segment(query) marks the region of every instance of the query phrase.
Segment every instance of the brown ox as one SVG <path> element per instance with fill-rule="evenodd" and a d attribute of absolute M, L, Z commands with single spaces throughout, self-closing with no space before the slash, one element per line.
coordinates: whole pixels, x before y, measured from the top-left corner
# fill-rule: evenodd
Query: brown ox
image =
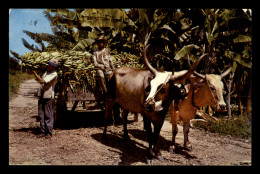
<path fill-rule="evenodd" d="M 196 112 L 200 107 L 209 105 L 217 111 L 222 111 L 226 108 L 226 104 L 223 98 L 223 87 L 224 89 L 223 82 L 220 80 L 230 73 L 231 69 L 230 67 L 227 71 L 220 75 L 211 74 L 203 75 L 196 72 L 190 78 L 191 84 L 186 85 L 187 96 L 181 101 L 177 104 L 172 103 L 170 107 L 172 127 L 172 142 L 169 151 L 172 152 L 175 150 L 175 139 L 177 132 L 178 134 L 178 129 L 177 125 L 179 118 L 183 121 L 184 143 L 184 148 L 188 150 L 192 150 L 192 147 L 188 139 L 188 136 L 190 124 L 190 120 L 196 116 Z M 187 69 L 179 72 L 175 72 L 175 74 L 181 74 L 186 73 Z"/>
<path fill-rule="evenodd" d="M 144 124 L 148 137 L 149 147 L 147 157 L 147 162 L 150 163 L 153 158 L 162 159 L 157 142 L 160 131 L 167 112 L 171 103 L 175 99 L 179 100 L 180 96 L 180 91 L 178 87 L 173 84 L 176 83 L 181 83 L 191 75 L 194 71 L 198 65 L 200 61 L 204 56 L 204 55 L 199 58 L 187 72 L 180 75 L 172 75 L 172 72 L 159 72 L 152 67 L 149 63 L 147 59 L 146 54 L 147 46 L 144 50 L 144 60 L 146 67 L 150 70 L 143 70 L 127 67 L 122 67 L 116 70 L 112 74 L 109 79 L 108 90 L 106 102 L 105 125 L 103 134 L 103 138 L 106 138 L 107 124 L 108 118 L 110 118 L 112 113 L 111 112 L 114 104 L 117 103 L 123 108 L 123 112 L 122 119 L 124 126 L 124 138 L 128 137 L 127 133 L 126 122 L 127 112 L 141 113 L 143 117 Z M 151 123 L 153 123 L 154 127 L 154 132 L 152 132 Z"/>

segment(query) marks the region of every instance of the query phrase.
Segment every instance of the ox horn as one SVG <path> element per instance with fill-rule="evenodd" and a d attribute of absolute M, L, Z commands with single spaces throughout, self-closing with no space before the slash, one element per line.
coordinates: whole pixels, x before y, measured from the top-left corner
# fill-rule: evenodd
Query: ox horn
<path fill-rule="evenodd" d="M 225 72 L 220 75 L 222 79 L 223 78 L 225 77 L 231 72 L 232 68 L 233 67 L 228 68 Z"/>
<path fill-rule="evenodd" d="M 191 74 L 194 73 L 195 70 L 200 62 L 207 54 L 203 54 L 190 68 L 186 73 L 182 75 L 177 75 L 179 76 L 175 75 L 171 75 L 173 76 L 169 79 L 175 81 L 177 83 L 183 83 L 184 80 L 190 77 Z"/>
<path fill-rule="evenodd" d="M 144 49 L 144 63 L 147 68 L 156 76 L 157 74 L 157 70 L 151 66 L 149 62 L 148 61 L 146 54 L 146 51 L 149 46 L 149 43 Z"/>
<path fill-rule="evenodd" d="M 207 78 L 206 77 L 206 76 L 199 73 L 195 71 L 192 73 L 197 77 L 203 79 Z M 189 56 L 189 52 L 187 55 L 187 58 L 189 67 L 191 67 Z"/>

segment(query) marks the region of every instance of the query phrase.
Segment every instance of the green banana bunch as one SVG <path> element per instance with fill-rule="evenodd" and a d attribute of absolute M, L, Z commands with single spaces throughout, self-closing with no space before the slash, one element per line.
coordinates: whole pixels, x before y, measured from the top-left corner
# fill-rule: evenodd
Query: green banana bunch
<path fill-rule="evenodd" d="M 136 56 L 136 55 L 124 52 L 122 53 L 112 55 L 112 59 L 115 66 L 119 68 L 119 67 L 124 66 L 131 67 L 135 68 L 140 69 L 144 68 L 144 65 L 139 62 L 140 57 Z"/>
<path fill-rule="evenodd" d="M 65 81 L 75 83 L 77 84 L 77 89 L 81 88 L 85 91 L 89 91 L 93 92 L 96 88 L 96 70 L 92 61 L 92 56 L 89 52 L 75 51 L 69 50 L 71 51 L 66 51 L 60 52 L 56 51 L 48 52 L 30 52 L 26 53 L 21 57 L 22 65 L 29 69 L 35 69 L 41 71 L 46 71 L 47 66 L 50 59 L 57 59 L 59 63 L 58 70 L 57 68 L 58 76 L 62 79 L 63 83 Z M 137 68 L 143 68 L 143 64 L 139 64 L 139 57 L 129 53 L 125 53 L 113 54 L 111 55 L 114 65 L 117 68 L 124 66 L 132 67 Z M 61 82 L 60 85 L 64 85 Z"/>
<path fill-rule="evenodd" d="M 93 55 L 88 52 L 76 51 L 74 51 L 56 52 L 58 51 L 55 52 L 32 52 L 26 53 L 22 56 L 21 61 L 22 59 L 22 65 L 29 69 L 46 69 L 46 68 L 48 64 L 49 60 L 54 58 L 58 60 L 59 62 L 59 69 L 72 70 L 86 70 L 90 67 L 87 66 L 91 64 L 91 60 L 90 60 L 92 56 Z"/>
<path fill-rule="evenodd" d="M 21 58 L 22 62 L 22 66 L 24 66 L 29 69 L 35 69 L 42 72 L 46 71 L 46 69 L 48 65 L 50 59 L 57 59 L 59 63 L 58 66 L 57 73 L 58 71 L 58 76 L 63 82 L 67 82 L 72 81 L 77 82 L 78 86 L 81 87 L 86 87 L 87 85 L 88 90 L 92 91 L 94 90 L 96 85 L 95 78 L 96 71 L 95 70 L 93 63 L 91 62 L 92 56 L 93 55 L 88 52 L 76 51 L 66 51 L 60 52 L 57 51 L 53 52 L 29 52 L 24 54 Z M 59 85 L 63 85 L 65 84 L 61 84 Z"/>

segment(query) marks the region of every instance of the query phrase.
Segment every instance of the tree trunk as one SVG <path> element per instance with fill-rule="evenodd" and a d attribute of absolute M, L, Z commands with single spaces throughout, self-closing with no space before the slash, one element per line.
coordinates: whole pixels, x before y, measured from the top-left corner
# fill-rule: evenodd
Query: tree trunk
<path fill-rule="evenodd" d="M 232 71 L 229 75 L 228 86 L 226 87 L 228 87 L 227 102 L 228 117 L 231 118 L 231 102 L 230 104 L 231 100 L 231 91 L 232 83 L 234 75 L 234 74 Z"/>
<path fill-rule="evenodd" d="M 251 77 L 252 73 L 251 69 L 249 70 L 248 83 L 248 87 L 247 98 L 246 111 L 248 115 L 251 115 L 252 109 L 251 101 L 251 97 L 252 83 L 252 75 Z"/>

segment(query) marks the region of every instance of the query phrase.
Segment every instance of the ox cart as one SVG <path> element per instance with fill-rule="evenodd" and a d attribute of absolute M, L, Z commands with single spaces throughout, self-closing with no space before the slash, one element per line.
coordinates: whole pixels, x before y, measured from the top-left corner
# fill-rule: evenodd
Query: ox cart
<path fill-rule="evenodd" d="M 104 105 L 105 101 L 104 100 L 105 96 L 102 93 L 98 88 L 94 89 L 94 91 L 89 90 L 85 87 L 76 87 L 76 82 L 74 81 L 69 81 L 69 85 L 70 84 L 67 90 L 67 102 L 73 102 L 73 105 L 70 111 L 75 111 L 80 101 L 82 104 L 82 108 L 86 111 L 96 111 L 96 112 L 104 110 Z M 87 103 L 88 105 L 85 104 Z"/>
<path fill-rule="evenodd" d="M 68 114 L 73 115 L 77 115 L 77 113 L 86 113 L 86 116 L 88 116 L 88 113 L 100 113 L 104 112 L 105 108 L 105 95 L 99 89 L 98 84 L 94 89 L 90 89 L 86 87 L 88 86 L 81 86 L 75 81 L 69 81 L 61 87 L 64 87 L 56 93 L 55 100 L 55 124 L 58 128 L 59 127 L 63 124 L 64 117 Z"/>

